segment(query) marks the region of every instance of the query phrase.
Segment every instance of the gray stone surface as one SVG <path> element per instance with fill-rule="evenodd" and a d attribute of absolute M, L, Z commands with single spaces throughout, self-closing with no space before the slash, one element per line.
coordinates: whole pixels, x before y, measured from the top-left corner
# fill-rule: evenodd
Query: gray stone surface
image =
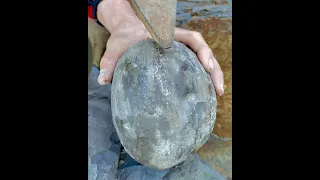
<path fill-rule="evenodd" d="M 198 155 L 194 155 L 182 163 L 168 170 L 158 170 L 145 166 L 134 166 L 126 168 L 117 172 L 117 180 L 225 180 L 225 178 L 215 170 L 208 165 L 203 162 Z"/>
<path fill-rule="evenodd" d="M 93 67 L 88 83 L 88 180 L 116 180 L 115 175 L 117 171 L 121 144 L 118 138 L 112 122 L 111 108 L 110 97 L 110 86 L 101 86 L 97 83 L 96 79 L 98 75 L 98 69 Z"/>
<path fill-rule="evenodd" d="M 201 161 L 198 155 L 192 156 L 178 165 L 166 170 L 159 170 L 145 166 L 139 165 L 130 166 L 118 171 L 118 165 L 120 153 L 120 144 L 111 120 L 110 95 L 110 86 L 105 86 L 101 87 L 96 81 L 98 74 L 98 70 L 94 67 L 88 82 L 89 91 L 88 96 L 88 180 L 193 180 L 197 179 L 206 180 L 225 180 L 222 176 L 208 165 Z"/>
<path fill-rule="evenodd" d="M 194 17 L 202 19 L 213 18 L 211 17 L 220 18 L 231 18 L 232 16 L 232 0 L 228 0 L 219 1 L 221 2 L 214 0 L 212 3 L 212 0 L 186 0 L 180 1 L 178 0 L 176 14 L 177 12 L 176 19 L 176 26 L 181 26 L 191 21 Z M 222 3 L 223 1 L 229 3 Z"/>
<path fill-rule="evenodd" d="M 142 164 L 162 170 L 176 165 L 187 159 L 191 152 L 201 147 L 209 137 L 213 128 L 216 116 L 216 100 L 214 87 L 208 74 L 198 60 L 195 54 L 183 44 L 174 41 L 173 47 L 169 49 L 162 49 L 152 40 L 144 40 L 136 44 L 125 52 L 119 60 L 113 76 L 111 99 L 112 107 L 113 121 L 119 137 L 126 151 L 136 160 Z"/>
<path fill-rule="evenodd" d="M 169 170 L 159 170 L 145 166 L 138 165 L 140 166 L 134 166 L 128 167 L 118 171 L 117 176 L 117 180 L 162 180 L 162 179 L 168 171 Z"/>

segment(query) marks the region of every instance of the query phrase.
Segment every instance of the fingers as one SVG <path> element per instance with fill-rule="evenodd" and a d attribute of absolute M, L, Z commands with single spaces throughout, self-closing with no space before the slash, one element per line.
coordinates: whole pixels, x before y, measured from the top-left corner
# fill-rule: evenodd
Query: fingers
<path fill-rule="evenodd" d="M 200 49 L 199 49 L 197 54 L 199 59 L 206 71 L 210 73 L 210 76 L 216 91 L 216 93 L 218 96 L 222 96 L 224 93 L 224 80 L 223 73 L 220 67 L 211 50 L 208 46 L 204 46 Z"/>
<path fill-rule="evenodd" d="M 98 83 L 101 85 L 106 85 L 110 83 L 112 79 L 113 73 L 117 63 L 119 56 L 118 56 L 115 54 L 111 53 L 108 47 L 104 54 L 102 58 L 101 57 L 100 66 L 100 73 L 98 79 Z"/>
<path fill-rule="evenodd" d="M 198 52 L 202 47 L 203 46 L 207 46 L 207 44 L 200 33 L 198 32 L 191 31 L 179 28 L 175 28 L 175 40 L 180 42 L 184 44 L 189 46 L 194 52 L 198 53 Z"/>
<path fill-rule="evenodd" d="M 224 93 L 224 80 L 223 73 L 218 63 L 214 57 L 213 56 L 213 60 L 209 60 L 209 61 L 213 61 L 213 68 L 210 73 L 210 76 L 214 86 L 216 90 L 216 92 L 218 96 L 222 96 Z"/>
<path fill-rule="evenodd" d="M 216 94 L 221 97 L 224 93 L 224 84 L 223 73 L 209 46 L 207 44 L 200 33 L 198 32 L 191 31 L 178 28 L 176 28 L 175 31 L 175 40 L 183 43 L 191 48 L 197 55 L 199 60 L 205 69 L 210 75 L 211 79 L 216 90 Z"/>

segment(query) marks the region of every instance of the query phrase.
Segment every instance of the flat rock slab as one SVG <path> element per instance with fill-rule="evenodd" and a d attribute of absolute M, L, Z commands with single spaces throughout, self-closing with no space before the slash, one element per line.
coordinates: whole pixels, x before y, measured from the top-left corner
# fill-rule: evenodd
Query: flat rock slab
<path fill-rule="evenodd" d="M 198 152 L 201 157 L 201 159 L 207 163 L 219 172 L 226 177 L 232 178 L 232 139 L 230 138 L 220 138 L 216 135 L 212 134 L 208 141 L 198 150 Z"/>
<path fill-rule="evenodd" d="M 145 40 L 137 43 L 126 51 L 119 60 L 113 76 L 111 97 L 113 121 L 118 135 L 125 150 L 137 161 L 145 165 L 162 170 L 173 167 L 188 158 L 191 153 L 201 147 L 209 137 L 211 133 L 215 122 L 216 112 L 216 97 L 214 88 L 209 75 L 205 70 L 194 53 L 182 43 L 174 42 L 172 48 L 168 49 L 162 49 L 154 40 Z"/>
<path fill-rule="evenodd" d="M 232 0 L 199 0 L 178 0 L 177 5 L 176 26 L 180 27 L 181 26 L 185 25 L 194 19 L 198 19 L 219 18 L 232 18 Z"/>
<path fill-rule="evenodd" d="M 118 168 L 117 163 L 118 165 L 121 144 L 118 138 L 112 122 L 111 108 L 110 97 L 110 86 L 100 86 L 97 82 L 96 77 L 97 79 L 99 73 L 97 68 L 93 68 L 88 82 L 88 180 L 116 180 L 115 176 Z"/>
<path fill-rule="evenodd" d="M 132 166 L 118 171 L 117 176 L 117 180 L 197 180 L 195 179 L 204 180 L 226 180 L 220 173 L 213 169 L 208 165 L 203 162 L 198 155 L 194 155 L 182 163 L 170 169 L 164 170 L 158 170 L 144 166 Z"/>

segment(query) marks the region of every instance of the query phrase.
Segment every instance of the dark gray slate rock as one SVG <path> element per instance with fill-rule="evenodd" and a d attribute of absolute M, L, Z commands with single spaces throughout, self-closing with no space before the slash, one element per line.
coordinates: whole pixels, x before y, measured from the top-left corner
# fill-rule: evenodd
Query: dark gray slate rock
<path fill-rule="evenodd" d="M 118 171 L 117 176 L 117 180 L 162 180 L 162 177 L 169 171 L 167 170 L 159 170 L 145 166 L 143 166 L 137 165 L 139 166 L 131 166 Z"/>
<path fill-rule="evenodd" d="M 127 153 L 126 153 L 124 149 L 122 148 L 120 155 L 119 165 L 117 166 L 119 166 L 118 169 L 119 170 L 132 166 L 141 165 L 141 163 L 140 163 L 135 160 Z"/>
<path fill-rule="evenodd" d="M 204 69 L 198 60 L 195 54 L 183 44 L 174 41 L 173 47 L 169 49 L 162 49 L 152 40 L 144 40 L 136 44 L 125 52 L 119 60 L 113 76 L 111 99 L 113 121 L 119 137 L 123 146 L 130 155 L 136 160 L 142 164 L 162 170 L 172 167 L 187 159 L 190 153 L 202 146 L 210 136 L 213 128 L 216 116 L 216 102 L 215 91 L 209 75 Z"/>
<path fill-rule="evenodd" d="M 110 97 L 110 86 L 101 86 L 97 83 L 98 69 L 93 67 L 88 83 L 88 180 L 116 180 L 115 175 L 117 171 L 120 151 L 120 142 L 118 138 L 112 122 L 111 108 Z"/>
<path fill-rule="evenodd" d="M 203 162 L 198 155 L 192 156 L 182 163 L 168 170 L 158 170 L 145 166 L 132 166 L 118 171 L 117 176 L 117 180 L 197 180 L 195 179 L 204 180 L 225 180 L 225 178 L 215 170 L 208 165 Z"/>

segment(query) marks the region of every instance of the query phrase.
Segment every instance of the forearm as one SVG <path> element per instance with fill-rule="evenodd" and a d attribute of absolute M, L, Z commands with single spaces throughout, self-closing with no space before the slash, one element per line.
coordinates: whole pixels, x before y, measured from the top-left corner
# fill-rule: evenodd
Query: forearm
<path fill-rule="evenodd" d="M 135 23 L 140 23 L 142 24 L 132 9 L 128 1 L 126 0 L 102 0 L 99 4 L 97 10 L 97 17 L 100 23 L 105 27 L 106 27 L 108 31 L 112 34 L 113 30 L 120 24 L 126 21 L 127 21 Z"/>

